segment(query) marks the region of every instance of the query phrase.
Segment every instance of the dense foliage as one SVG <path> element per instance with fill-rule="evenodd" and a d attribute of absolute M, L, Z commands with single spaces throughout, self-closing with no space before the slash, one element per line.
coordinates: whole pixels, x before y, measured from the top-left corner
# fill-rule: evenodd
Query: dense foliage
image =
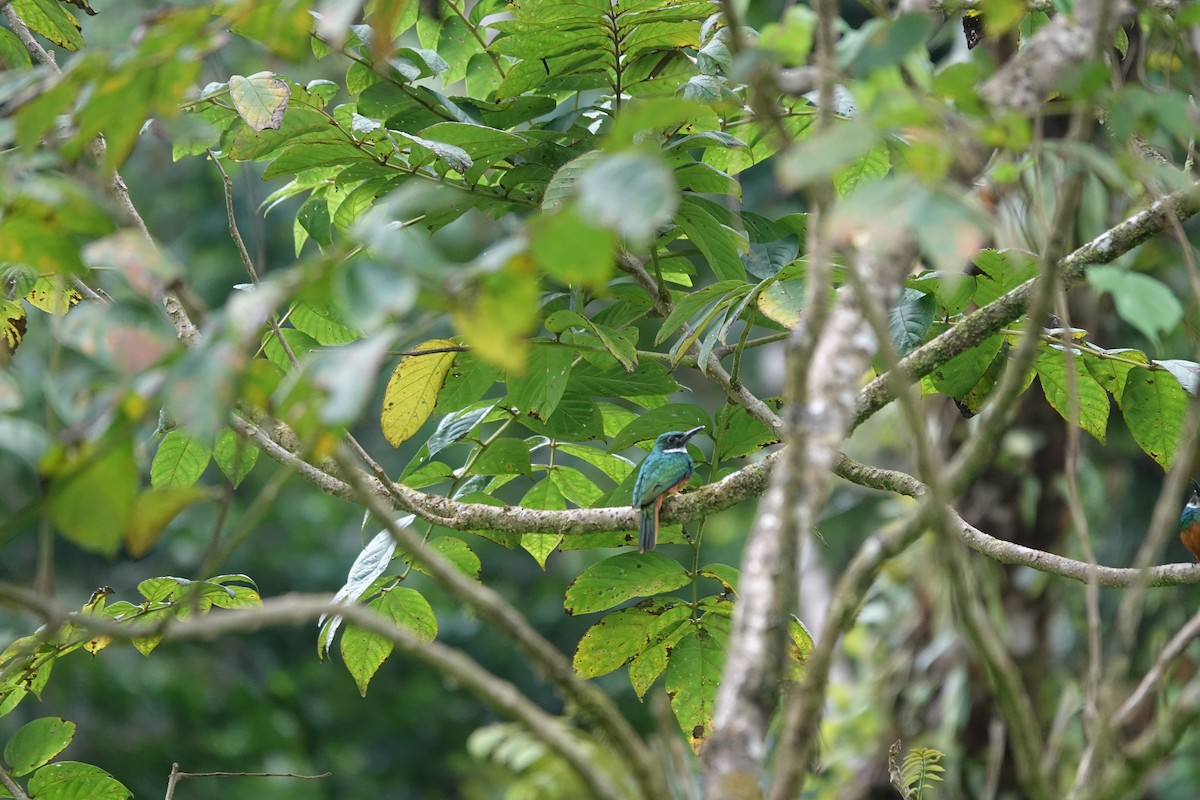
<path fill-rule="evenodd" d="M 956 539 L 904 540 L 890 574 L 878 563 L 841 628 L 793 597 L 755 622 L 741 543 L 776 522 L 748 516 L 784 452 L 821 427 L 801 398 L 780 373 L 833 374 L 858 362 L 804 344 L 843 303 L 861 307 L 861 326 L 829 346 L 865 349 L 869 363 L 847 376 L 853 414 L 828 457 L 851 483 L 962 509 L 1003 502 L 1031 529 L 1051 496 L 1062 501 L 1053 541 L 1022 541 L 973 518 L 970 561 L 1000 639 L 1009 637 L 1001 602 L 1047 576 L 999 575 L 988 558 L 1093 583 L 1057 620 L 1099 648 L 1099 576 L 1087 562 L 1132 558 L 1105 545 L 1105 467 L 1110 488 L 1181 487 L 1194 450 L 1194 301 L 1179 298 L 1200 285 L 1186 222 L 1200 204 L 1193 174 L 1196 11 L 1114 5 L 1091 24 L 1086 1 L 1048 13 L 1013 2 L 984 3 L 984 46 L 967 52 L 955 13 L 877 9 L 857 27 L 838 19 L 836 48 L 822 31 L 831 11 L 791 5 L 778 19 L 729 20 L 730 5 L 697 0 L 234 2 L 155 8 L 125 45 L 86 47 L 88 3 L 12 0 L 0 36 L 0 213 L 0 430 L 3 551 L 29 574 L 6 574 L 0 600 L 40 619 L 33 625 L 4 625 L 0 670 L 4 786 L 33 798 L 125 798 L 136 777 L 94 747 L 95 765 L 55 759 L 72 740 L 77 723 L 35 712 L 61 660 L 85 672 L 130 643 L 154 665 L 161 644 L 319 618 L 316 657 L 336 652 L 364 697 L 396 692 L 377 672 L 396 649 L 446 678 L 424 697 L 464 687 L 510 722 L 487 725 L 475 710 L 469 752 L 518 796 L 664 796 L 705 774 L 705 796 L 719 796 L 706 755 L 724 681 L 737 681 L 738 626 L 776 628 L 785 658 L 768 695 L 804 681 L 823 634 L 874 679 L 888 672 L 854 635 L 899 646 L 906 672 L 934 662 L 966 630 L 946 674 L 987 687 L 958 700 L 1008 723 L 1013 753 L 966 740 L 967 719 L 853 719 L 855 702 L 831 695 L 829 768 L 809 786 L 819 796 L 848 796 L 855 758 L 873 764 L 888 785 L 887 737 L 943 736 L 892 761 L 892 784 L 907 797 L 1000 790 L 1034 798 L 1133 785 L 1178 747 L 1182 730 L 1129 754 L 1094 722 L 1132 716 L 1100 687 L 1100 655 L 1069 654 L 1097 676 L 1029 674 L 1034 696 L 1073 688 L 1076 707 L 1034 710 L 1028 729 L 995 654 L 981 655 L 950 579 L 933 567 Z M 691 493 L 666 504 L 659 551 L 638 554 L 631 494 L 637 463 L 660 432 L 704 426 Z M 1101 43 L 1063 72 L 1031 109 L 1000 101 L 1009 67 L 1075 12 Z M 1146 577 L 1108 576 L 1153 630 L 1135 646 L 1114 634 L 1108 687 L 1142 680 L 1171 624 L 1144 585 L 1194 583 L 1197 569 L 1177 568 Z M 939 531 L 938 519 L 841 489 L 820 527 L 834 563 L 845 564 L 866 536 L 913 520 Z M 674 760 L 647 755 L 648 715 L 628 698 L 665 694 L 678 730 L 655 733 Z M 194 216 L 171 212 L 171 174 L 221 181 Z M 1021 477 L 1023 458 L 1055 436 L 1063 468 Z M 239 207 L 235 176 L 266 179 L 270 192 L 252 212 Z M 1056 737 L 1059 762 L 1030 767 L 1028 730 Z M 499 797 L 497 787 L 442 776 L 441 796 Z M 948 432 L 943 487 L 921 444 L 937 429 Z M 871 625 L 920 604 L 926 630 Z M 1007 424 L 1008 415 L 1041 397 L 1058 416 Z M 150 169 L 138 154 L 167 140 L 175 163 Z M 245 746 L 222 771 L 260 771 L 256 748 Z M 228 216 L 222 266 L 199 259 Z M 849 454 L 919 475 L 874 470 L 836 451 L 860 424 Z M 862 265 L 873 247 L 891 256 L 893 280 Z M 1020 485 L 988 498 L 990 464 Z M 276 639 L 238 638 L 230 651 L 247 658 Z M 313 752 L 274 772 L 324 771 Z M 339 796 L 363 793 L 344 759 Z M 291 236 L 286 250 L 264 232 L 259 214 Z M 116 590 L 87 579 L 105 557 Z M 903 694 L 923 681 L 916 675 L 887 700 L 935 706 Z M 927 649 L 888 640 L 903 631 L 927 637 Z M 1124 773 L 1090 764 L 1109 747 Z M 1164 697 L 1195 687 L 1158 677 Z M 159 197 L 138 198 L 138 181 L 158 185 Z M 558 611 L 583 620 L 563 636 Z M 321 793 L 319 780 L 279 791 Z M 253 572 L 255 541 L 271 553 Z M 1120 511 L 1149 518 L 1145 502 Z M 57 65 L 36 42 L 56 44 Z"/>

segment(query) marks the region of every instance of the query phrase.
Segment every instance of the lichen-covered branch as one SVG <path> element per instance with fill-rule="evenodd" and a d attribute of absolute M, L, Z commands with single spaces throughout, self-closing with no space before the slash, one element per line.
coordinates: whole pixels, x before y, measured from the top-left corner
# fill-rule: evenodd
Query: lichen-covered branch
<path fill-rule="evenodd" d="M 855 423 L 856 427 L 895 398 L 898 386 L 903 382 L 916 380 L 929 374 L 955 356 L 979 344 L 1026 312 L 1034 282 L 1030 280 L 968 316 L 948 330 L 915 350 L 900 361 L 898 367 L 874 379 L 859 393 Z M 1088 266 L 1109 263 L 1151 238 L 1176 221 L 1185 221 L 1200 212 L 1200 181 L 1162 198 L 1059 260 L 1056 265 L 1057 275 L 1067 289 L 1082 279 Z"/>

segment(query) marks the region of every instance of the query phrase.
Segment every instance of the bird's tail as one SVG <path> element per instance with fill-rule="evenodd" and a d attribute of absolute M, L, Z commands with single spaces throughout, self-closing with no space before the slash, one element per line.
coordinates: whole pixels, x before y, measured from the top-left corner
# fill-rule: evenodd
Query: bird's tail
<path fill-rule="evenodd" d="M 641 513 L 639 530 L 640 534 L 639 541 L 639 552 L 643 553 L 654 549 L 658 533 L 657 504 L 651 503 L 641 508 Z"/>

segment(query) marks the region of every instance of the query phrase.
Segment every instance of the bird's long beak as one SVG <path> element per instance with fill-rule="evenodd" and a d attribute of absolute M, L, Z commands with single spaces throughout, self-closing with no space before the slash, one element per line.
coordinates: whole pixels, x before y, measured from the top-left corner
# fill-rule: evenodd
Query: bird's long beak
<path fill-rule="evenodd" d="M 704 426 L 702 425 L 686 431 L 683 434 L 685 444 L 691 438 L 698 433 L 704 430 Z"/>

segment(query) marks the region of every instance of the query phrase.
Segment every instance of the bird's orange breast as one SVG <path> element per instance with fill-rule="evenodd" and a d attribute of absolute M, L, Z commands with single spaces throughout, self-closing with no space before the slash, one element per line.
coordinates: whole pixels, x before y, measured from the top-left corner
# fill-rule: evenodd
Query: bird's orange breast
<path fill-rule="evenodd" d="M 1197 561 L 1200 561 L 1200 523 L 1192 523 L 1181 530 L 1180 535 L 1181 541 Z"/>

